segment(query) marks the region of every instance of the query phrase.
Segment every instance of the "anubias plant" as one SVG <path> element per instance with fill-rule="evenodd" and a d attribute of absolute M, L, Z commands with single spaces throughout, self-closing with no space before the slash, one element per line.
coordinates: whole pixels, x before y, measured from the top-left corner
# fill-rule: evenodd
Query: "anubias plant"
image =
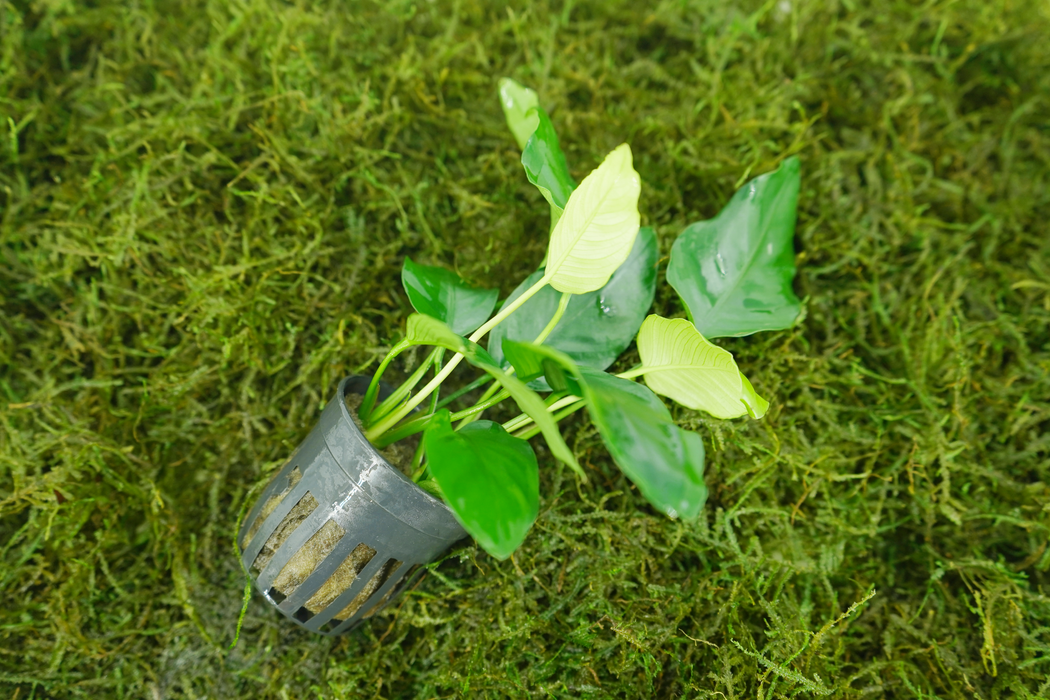
<path fill-rule="evenodd" d="M 619 145 L 578 186 L 572 179 L 552 124 L 533 91 L 505 78 L 498 88 L 506 119 L 521 148 L 525 173 L 551 206 L 551 237 L 543 266 L 524 280 L 495 313 L 498 291 L 475 288 L 445 269 L 405 261 L 401 280 L 416 312 L 408 318 L 405 338 L 383 359 L 358 410 L 368 439 L 379 448 L 416 433 L 424 433 L 411 465 L 413 481 L 446 501 L 466 529 L 487 552 L 502 560 L 522 543 L 538 512 L 538 461 L 527 440 L 541 432 L 554 456 L 588 479 L 558 430 L 557 422 L 585 406 L 615 462 L 652 504 L 671 517 L 696 518 L 707 497 L 703 474 L 705 453 L 701 436 L 678 427 L 658 394 L 721 419 L 761 418 L 769 406 L 740 371 L 731 354 L 708 340 L 788 327 L 800 313 L 800 303 L 790 287 L 795 270 L 792 243 L 799 186 L 799 163 L 792 156 L 775 171 L 747 182 L 716 218 L 691 224 L 678 236 L 671 250 L 666 278 L 683 300 L 688 319 L 646 315 L 654 297 L 658 254 L 654 230 L 640 226 L 638 206 L 640 183 L 628 144 Z M 395 356 L 414 345 L 434 348 L 413 374 L 384 401 L 376 403 L 380 378 Z M 440 399 L 440 386 L 463 360 L 484 372 L 479 379 Z M 514 399 L 523 414 L 502 423 L 480 419 L 484 411 L 507 399 Z M 642 364 L 618 375 L 603 371 L 635 340 Z M 453 403 L 488 383 L 492 384 L 473 405 L 453 411 Z M 435 375 L 419 391 L 414 390 L 433 368 Z M 488 335 L 487 351 L 477 343 Z"/>

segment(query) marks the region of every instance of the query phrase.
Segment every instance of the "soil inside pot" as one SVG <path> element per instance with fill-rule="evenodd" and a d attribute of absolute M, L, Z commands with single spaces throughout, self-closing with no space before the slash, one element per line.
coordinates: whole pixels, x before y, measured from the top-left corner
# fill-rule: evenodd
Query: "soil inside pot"
<path fill-rule="evenodd" d="M 407 476 L 411 477 L 411 463 L 419 443 L 420 435 L 416 434 L 380 450 L 379 451 L 385 460 Z M 346 398 L 346 405 L 357 427 L 364 433 L 365 428 L 358 415 L 358 410 L 363 400 L 363 395 L 347 393 Z"/>

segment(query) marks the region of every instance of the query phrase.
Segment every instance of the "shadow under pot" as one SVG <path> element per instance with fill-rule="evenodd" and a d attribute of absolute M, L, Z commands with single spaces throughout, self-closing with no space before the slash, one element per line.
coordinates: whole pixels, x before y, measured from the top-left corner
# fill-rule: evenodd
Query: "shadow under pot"
<path fill-rule="evenodd" d="M 238 533 L 242 559 L 259 591 L 284 615 L 308 630 L 328 635 L 344 634 L 375 614 L 412 583 L 420 569 L 467 535 L 446 505 L 414 484 L 371 445 L 351 417 L 346 398 L 363 395 L 371 379 L 356 375 L 340 381 L 335 399 L 328 403 L 318 423 L 263 492 Z M 383 386 L 379 398 L 389 394 L 391 388 Z"/>

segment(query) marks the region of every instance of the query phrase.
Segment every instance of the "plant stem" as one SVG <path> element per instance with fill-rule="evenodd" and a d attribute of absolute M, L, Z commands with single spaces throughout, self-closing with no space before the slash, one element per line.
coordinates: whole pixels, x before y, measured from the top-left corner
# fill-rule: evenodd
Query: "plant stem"
<path fill-rule="evenodd" d="M 373 441 L 374 446 L 381 449 L 399 440 L 426 429 L 434 417 L 434 413 L 429 413 L 401 424 Z M 509 392 L 502 391 L 491 399 L 450 415 L 450 421 L 456 421 L 481 412 L 490 407 L 504 400 L 510 396 Z"/>
<path fill-rule="evenodd" d="M 370 423 L 380 420 L 400 405 L 411 391 L 421 380 L 435 360 L 444 348 L 435 348 L 406 381 L 399 386 L 394 392 L 377 406 L 370 418 Z"/>
<path fill-rule="evenodd" d="M 561 295 L 557 309 L 555 313 L 546 326 L 532 343 L 536 344 L 542 344 L 561 320 L 572 297 L 572 293 L 566 292 Z"/>
<path fill-rule="evenodd" d="M 427 414 L 403 423 L 372 441 L 373 446 L 379 449 L 385 448 L 391 444 L 416 433 L 426 429 L 433 418 L 433 414 Z"/>
<path fill-rule="evenodd" d="M 472 342 L 476 342 L 486 335 L 489 331 L 505 319 L 518 308 L 548 284 L 548 278 L 544 276 L 515 300 L 502 309 L 499 313 L 474 332 L 469 338 Z"/>
<path fill-rule="evenodd" d="M 503 424 L 504 429 L 511 432 L 531 423 L 533 419 L 524 413 Z M 577 401 L 582 401 L 582 399 L 574 395 L 570 395 L 559 399 L 549 406 L 548 412 L 554 412 Z"/>
<path fill-rule="evenodd" d="M 365 435 L 368 440 L 373 442 L 379 436 L 395 425 L 431 394 L 463 360 L 463 354 L 457 353 L 431 381 L 411 399 L 391 415 L 385 418 L 378 424 L 368 429 Z M 492 329 L 543 288 L 547 283 L 547 277 L 543 277 L 513 302 L 504 307 L 499 313 L 487 322 L 471 335 L 469 340 L 475 343 Z"/>
<path fill-rule="evenodd" d="M 619 378 L 628 380 L 640 376 L 653 369 L 653 368 L 641 366 L 637 366 L 625 372 L 615 375 Z M 688 367 L 683 367 L 683 369 L 688 369 Z"/>
<path fill-rule="evenodd" d="M 483 386 L 493 379 L 492 375 L 484 374 L 483 376 L 465 386 L 438 402 L 436 408 L 442 408 L 465 394 Z"/>
<path fill-rule="evenodd" d="M 390 363 L 399 353 L 408 348 L 410 344 L 406 339 L 395 345 L 388 353 L 379 366 L 374 374 L 369 386 L 358 410 L 358 414 L 363 423 L 367 426 L 369 422 L 371 412 L 375 402 L 378 393 L 379 383 L 382 375 Z"/>
<path fill-rule="evenodd" d="M 564 410 L 554 415 L 554 421 L 558 422 L 567 416 L 585 406 L 586 402 L 578 397 L 570 397 L 577 401 Z M 541 429 L 537 425 L 513 434 L 516 437 L 527 440 L 541 432 Z"/>
<path fill-rule="evenodd" d="M 445 352 L 445 348 L 437 348 L 433 361 L 433 365 L 435 368 L 435 374 L 438 372 L 444 357 Z M 432 393 L 431 404 L 428 413 L 432 414 L 436 412 L 437 406 L 439 402 L 440 394 L 440 387 Z"/>
<path fill-rule="evenodd" d="M 572 293 L 563 293 L 560 299 L 556 311 L 546 326 L 534 340 L 532 344 L 542 344 L 547 338 L 561 320 L 572 297 Z M 471 417 L 464 420 L 457 430 L 473 420 L 477 420 L 481 418 L 481 411 Z M 497 383 L 481 398 L 482 402 L 494 393 L 494 389 L 498 388 L 498 378 Z M 509 375 L 513 375 L 516 371 L 514 367 L 509 367 L 504 371 Z"/>
<path fill-rule="evenodd" d="M 485 392 L 479 400 L 478 404 L 485 402 L 493 396 L 502 386 L 498 379 L 494 377 L 496 380 L 494 384 Z M 480 418 L 481 416 L 481 412 L 476 412 L 463 419 L 463 420 L 455 429 L 457 431 L 469 423 Z M 510 368 L 509 373 L 513 373 L 513 368 Z"/>
<path fill-rule="evenodd" d="M 481 401 L 477 404 L 461 411 L 452 414 L 449 420 L 454 421 L 468 418 L 481 413 L 485 410 L 501 402 L 511 395 L 508 391 L 504 390 L 487 400 Z M 457 430 L 464 426 L 460 425 Z"/>
<path fill-rule="evenodd" d="M 498 378 L 492 377 L 497 380 L 493 385 L 489 387 L 479 400 L 478 403 L 483 402 L 487 400 L 497 393 L 500 389 L 502 385 L 499 383 Z"/>
<path fill-rule="evenodd" d="M 412 481 L 417 484 L 426 469 L 421 468 L 423 455 L 424 455 L 424 440 L 420 439 L 411 464 L 412 476 Z"/>
<path fill-rule="evenodd" d="M 417 483 L 426 470 L 421 467 L 425 449 L 425 441 L 420 439 L 414 454 L 410 467 L 412 474 L 413 483 Z M 433 392 L 429 413 L 434 414 L 437 409 L 440 390 Z M 445 349 L 440 347 L 434 360 L 435 372 L 436 373 L 442 361 Z"/>

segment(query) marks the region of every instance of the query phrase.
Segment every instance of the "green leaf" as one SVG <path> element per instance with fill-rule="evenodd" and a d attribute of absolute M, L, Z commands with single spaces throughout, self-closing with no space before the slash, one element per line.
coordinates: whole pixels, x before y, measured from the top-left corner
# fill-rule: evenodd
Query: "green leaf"
<path fill-rule="evenodd" d="M 582 397 L 582 391 L 575 375 L 578 367 L 571 357 L 549 346 L 518 342 L 504 338 L 502 345 L 505 356 L 515 370 L 517 376 L 523 381 L 530 381 L 542 376 L 545 377 L 550 388 L 559 392 L 565 391 Z"/>
<path fill-rule="evenodd" d="M 731 353 L 708 342 L 687 319 L 666 319 L 653 314 L 644 321 L 638 334 L 637 342 L 646 384 L 654 391 L 692 409 L 705 411 L 719 418 L 727 419 L 749 414 L 760 419 L 768 408 L 768 402 L 757 395 L 750 383 L 739 370 Z"/>
<path fill-rule="evenodd" d="M 706 501 L 707 489 L 703 480 L 704 448 L 700 437 L 675 425 L 666 407 L 654 393 L 640 384 L 582 367 L 580 371 L 590 415 L 613 459 L 650 502 L 671 517 L 696 518 Z"/>
<path fill-rule="evenodd" d="M 413 345 L 431 345 L 446 348 L 458 353 L 466 353 L 469 341 L 454 332 L 443 322 L 431 316 L 420 313 L 409 315 L 406 325 L 406 340 Z"/>
<path fill-rule="evenodd" d="M 582 294 L 599 289 L 605 285 L 617 268 L 624 263 L 632 250 L 639 227 L 638 199 L 640 190 L 640 179 L 632 164 L 631 150 L 626 143 L 611 152 L 599 166 L 586 177 L 571 195 L 551 237 L 544 277 L 556 291 Z"/>
<path fill-rule="evenodd" d="M 454 432 L 451 427 L 449 410 L 444 409 L 439 412 L 424 434 L 424 445 L 430 471 L 439 486 L 445 500 L 467 532 L 474 537 L 482 548 L 497 559 L 506 559 L 519 547 L 538 515 L 538 472 L 536 456 L 527 442 L 511 436 L 499 424 L 489 421 L 475 421 Z"/>
<path fill-rule="evenodd" d="M 562 437 L 554 420 L 540 396 L 519 379 L 511 375 L 506 374 L 496 361 L 486 351 L 475 344 L 471 343 L 471 347 L 465 357 L 471 364 L 486 371 L 499 381 L 515 401 L 523 412 L 532 418 L 540 429 L 553 455 L 573 469 L 586 482 L 586 476 Z"/>
<path fill-rule="evenodd" d="M 414 310 L 445 322 L 456 334 L 467 335 L 480 327 L 491 315 L 498 298 L 498 290 L 488 290 L 470 286 L 455 273 L 441 268 L 416 264 L 406 257 L 402 271 L 402 282 Z"/>
<path fill-rule="evenodd" d="M 747 410 L 750 416 L 757 419 L 762 418 L 768 410 L 769 402 L 757 394 L 747 377 L 741 373 L 743 388 L 741 399 L 747 407 Z"/>
<path fill-rule="evenodd" d="M 577 392 L 584 397 L 593 421 L 614 460 L 625 474 L 635 483 L 650 502 L 672 517 L 694 518 L 706 502 L 707 490 L 703 481 L 704 447 L 700 437 L 675 425 L 666 407 L 654 393 L 640 384 L 588 368 L 580 368 L 565 354 L 541 345 L 505 341 L 504 349 L 518 372 L 534 378 L 541 369 L 552 386 L 557 380 L 553 365 L 560 365 L 559 371 L 573 379 Z"/>
<path fill-rule="evenodd" d="M 538 98 L 535 92 L 507 77 L 500 79 L 498 86 L 499 98 L 508 125 L 514 136 L 520 149 L 524 150 L 530 137 L 536 129 L 539 119 L 538 115 L 528 113 L 531 109 L 538 106 Z"/>
<path fill-rule="evenodd" d="M 762 330 L 776 330 L 789 327 L 800 313 L 801 304 L 791 288 L 795 269 L 792 243 L 796 218 L 796 207 L 799 189 L 799 160 L 794 156 L 786 160 L 777 171 L 755 178 L 738 191 L 715 219 L 690 224 L 677 238 L 672 248 L 667 273 L 668 281 L 680 295 L 696 327 L 708 338 L 748 335 Z"/>
<path fill-rule="evenodd" d="M 600 290 L 572 297 L 562 319 L 544 343 L 567 354 L 579 364 L 598 369 L 608 368 L 631 343 L 652 303 L 655 293 L 658 251 L 655 234 L 651 228 L 641 228 L 629 257 Z M 535 339 L 555 312 L 561 295 L 550 287 L 546 287 L 491 331 L 488 346 L 494 358 L 504 363 L 502 344 L 504 338 L 528 342 Z M 506 302 L 510 303 L 544 276 L 541 270 L 533 274 L 514 290 Z"/>
<path fill-rule="evenodd" d="M 530 182 L 537 187 L 551 207 L 551 229 L 553 230 L 560 218 L 570 196 L 577 186 L 569 173 L 565 157 L 561 149 L 556 133 L 546 112 L 537 106 L 535 113 L 538 118 L 538 124 L 523 150 L 521 161 Z"/>
<path fill-rule="evenodd" d="M 475 343 L 454 333 L 441 321 L 422 314 L 411 314 L 407 324 L 407 340 L 414 345 L 433 345 L 446 348 L 463 355 L 465 360 L 472 365 L 489 373 L 503 385 L 522 411 L 531 417 L 540 429 L 553 455 L 573 469 L 586 481 L 586 476 L 562 437 L 554 420 L 540 396 L 519 379 L 506 373 L 488 352 Z"/>

